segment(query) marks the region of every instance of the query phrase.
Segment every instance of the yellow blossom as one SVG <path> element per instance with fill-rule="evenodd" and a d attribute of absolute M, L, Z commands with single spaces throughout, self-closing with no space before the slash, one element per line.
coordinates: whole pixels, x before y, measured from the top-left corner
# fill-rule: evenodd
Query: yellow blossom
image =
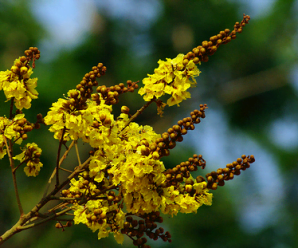
<path fill-rule="evenodd" d="M 4 133 L 7 126 L 11 124 L 12 121 L 5 117 L 0 117 L 0 159 L 2 159 L 7 153 L 7 151 L 5 143 L 5 137 Z"/>
<path fill-rule="evenodd" d="M 24 74 L 20 75 L 15 73 L 13 69 L 17 63 L 21 65 L 20 59 L 16 59 L 13 66 L 11 70 L 3 71 L 0 72 L 0 90 L 3 90 L 6 97 L 7 101 L 13 98 L 15 103 L 16 108 L 21 110 L 24 108 L 28 109 L 31 107 L 31 103 L 32 99 L 38 99 L 38 93 L 35 89 L 37 85 L 37 78 L 30 78 L 31 74 L 33 73 L 32 68 L 28 65 L 24 66 Z"/>
<path fill-rule="evenodd" d="M 157 99 L 165 94 L 171 95 L 166 104 L 170 106 L 177 104 L 179 107 L 179 103 L 188 98 L 190 98 L 190 94 L 187 90 L 191 87 L 195 86 L 196 82 L 195 77 L 199 75 L 200 71 L 191 59 L 185 66 L 183 63 L 184 54 L 179 54 L 176 58 L 172 59 L 168 59 L 165 61 L 158 60 L 159 67 L 155 69 L 153 75 L 148 74 L 148 77 L 143 79 L 144 88 L 143 86 L 138 92 L 140 95 L 144 95 L 144 100 L 149 101 L 155 97 Z"/>
<path fill-rule="evenodd" d="M 24 169 L 25 174 L 28 176 L 32 176 L 36 177 L 39 173 L 41 167 L 43 167 L 43 165 L 40 161 L 39 158 L 41 154 L 42 150 L 40 149 L 36 143 L 28 143 L 23 151 L 23 152 L 13 157 L 13 159 L 18 160 L 22 163 L 22 162 L 26 161 L 26 165 Z"/>
<path fill-rule="evenodd" d="M 20 145 L 22 143 L 23 139 L 21 137 L 19 132 L 15 131 L 15 127 L 17 126 L 17 121 L 22 119 L 26 115 L 22 114 L 18 114 L 12 119 L 14 120 L 8 120 L 7 118 L 6 125 L 4 131 L 4 133 L 5 137 L 11 140 L 14 139 L 15 143 Z"/>

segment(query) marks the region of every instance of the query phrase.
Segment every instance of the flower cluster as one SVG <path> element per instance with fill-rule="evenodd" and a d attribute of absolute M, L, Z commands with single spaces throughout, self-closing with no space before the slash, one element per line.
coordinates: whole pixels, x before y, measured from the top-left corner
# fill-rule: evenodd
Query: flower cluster
<path fill-rule="evenodd" d="M 179 107 L 179 103 L 186 99 L 191 97 L 190 93 L 187 91 L 190 87 L 194 87 L 196 83 L 195 77 L 199 75 L 200 71 L 192 60 L 188 61 L 185 63 L 183 54 L 179 54 L 176 58 L 165 61 L 160 60 L 158 61 L 159 67 L 155 69 L 152 75 L 148 74 L 148 77 L 143 79 L 144 86 L 139 91 L 140 96 L 145 94 L 144 99 L 145 101 L 149 101 L 155 97 L 157 99 L 165 94 L 168 94 L 172 96 L 167 100 L 167 105 L 171 106 L 177 104 Z"/>
<path fill-rule="evenodd" d="M 24 52 L 29 56 L 27 57 L 23 56 L 15 60 L 13 65 L 10 70 L 0 72 L 0 90 L 3 90 L 8 102 L 8 100 L 13 99 L 15 103 L 16 108 L 22 110 L 23 108 L 28 109 L 31 107 L 31 103 L 32 99 L 38 99 L 38 93 L 35 89 L 37 85 L 37 78 L 30 78 L 31 74 L 33 73 L 32 68 L 28 65 L 29 59 L 33 58 L 38 59 L 40 53 L 38 49 L 33 47 L 28 50 Z"/>
<path fill-rule="evenodd" d="M 212 204 L 212 195 L 209 191 L 214 190 L 246 169 L 255 161 L 253 155 L 249 156 L 244 155 L 224 168 L 207 174 L 205 179 L 202 175 L 195 178 L 190 173 L 206 167 L 206 162 L 201 155 L 195 154 L 187 160 L 170 169 L 166 169 L 161 158 L 170 154 L 170 150 L 175 148 L 177 142 L 182 142 L 184 136 L 205 118 L 206 104 L 200 104 L 198 109 L 191 112 L 189 117 L 183 118 L 161 135 L 154 132 L 153 127 L 140 125 L 133 121 L 152 103 L 157 103 L 159 115 L 165 105 L 159 98 L 166 94 L 171 96 L 167 101 L 168 106 L 178 104 L 191 96 L 187 90 L 196 84 L 195 77 L 201 73 L 196 65 L 214 53 L 219 45 L 224 44 L 235 38 L 235 33 L 241 33 L 243 26 L 249 21 L 249 16 L 244 15 L 243 22 L 235 24 L 234 30 L 230 34 L 226 29 L 185 55 L 179 54 L 176 58 L 158 62 L 159 66 L 153 73 L 143 80 L 144 87 L 137 92 L 148 102 L 133 115 L 129 115 L 129 107 L 121 106 L 121 115 L 114 117 L 113 106 L 119 102 L 119 96 L 124 93 L 131 92 L 138 88 L 138 82 L 127 81 L 127 87 L 122 83 L 108 88 L 104 85 L 98 86 L 96 79 L 105 75 L 107 69 L 101 62 L 87 73 L 76 87 L 68 92 L 66 97 L 58 99 L 44 118 L 38 113 L 36 123 L 30 123 L 21 110 L 31 106 L 31 100 L 37 98 L 36 83 L 38 79 L 29 79 L 33 69 L 27 63 L 32 60 L 35 67 L 35 59 L 39 58 L 38 48 L 31 48 L 25 51 L 25 55 L 16 60 L 10 71 L 0 72 L 0 87 L 4 92 L 7 100 L 11 100 L 10 118 L 0 117 L 0 160 L 8 153 L 10 159 L 14 182 L 16 180 L 15 173 L 21 164 L 26 164 L 24 170 L 27 176 L 37 176 L 43 164 L 40 162 L 41 150 L 36 143 L 27 143 L 19 155 L 13 156 L 13 144 L 19 144 L 27 138 L 27 133 L 40 127 L 41 123 L 50 126 L 48 130 L 54 134 L 54 138 L 59 140 L 59 146 L 56 167 L 49 181 L 56 175 L 55 189 L 50 193 L 45 195 L 40 203 L 27 215 L 22 219 L 24 226 L 37 218 L 55 219 L 69 211 L 73 211 L 73 220 L 67 219 L 67 224 L 56 223 L 57 229 L 72 226 L 71 222 L 84 224 L 94 232 L 98 231 L 98 240 L 112 233 L 118 243 L 122 243 L 125 235 L 131 238 L 135 246 L 148 248 L 146 236 L 151 239 L 171 242 L 171 234 L 155 224 L 163 221 L 160 213 L 173 216 L 179 213 L 196 213 L 199 207 Z M 79 166 L 66 169 L 61 166 L 68 153 L 75 143 Z M 82 164 L 77 145 L 78 139 L 90 145 L 89 158 Z M 47 213 L 41 215 L 39 211 L 43 205 L 53 199 L 62 201 Z M 60 183 L 59 170 L 67 171 L 71 174 L 64 182 Z M 67 150 L 60 159 L 60 152 L 63 144 Z M 20 164 L 14 168 L 13 160 L 19 160 Z M 13 102 L 18 109 L 12 114 Z M 66 141 L 72 141 L 71 145 L 67 148 Z M 18 202 L 21 214 L 20 200 L 17 195 Z M 97 87 L 94 94 L 93 87 Z M 57 197 L 59 191 L 61 196 Z"/>
<path fill-rule="evenodd" d="M 23 152 L 13 158 L 16 160 L 18 160 L 22 163 L 26 163 L 26 167 L 24 169 L 25 174 L 28 176 L 32 176 L 36 177 L 39 173 L 41 167 L 43 167 L 43 164 L 41 163 L 39 158 L 40 158 L 42 150 L 39 148 L 37 144 L 33 143 L 27 143 L 25 149 L 23 149 Z"/>
<path fill-rule="evenodd" d="M 87 100 L 85 109 L 77 109 L 72 105 L 69 104 L 69 99 L 64 99 L 60 98 L 56 103 L 54 103 L 44 120 L 46 125 L 51 125 L 50 131 L 55 133 L 54 137 L 57 139 L 61 139 L 62 134 L 64 133 L 64 140 L 68 140 L 70 139 L 75 140 L 81 138 L 86 142 L 90 143 L 94 147 L 98 147 L 101 143 L 109 129 L 109 127 L 113 119 L 113 115 L 111 113 L 111 106 L 105 105 L 103 100 L 99 106 L 93 101 Z M 82 98 L 79 90 L 71 90 L 68 92 L 68 96 L 75 96 L 78 100 Z"/>
<path fill-rule="evenodd" d="M 14 140 L 15 143 L 20 145 L 22 143 L 24 136 L 21 136 L 21 133 L 19 132 L 20 126 L 24 126 L 25 122 L 24 114 L 18 114 L 11 120 L 5 117 L 0 117 L 0 158 L 3 158 L 7 153 L 7 149 L 5 148 L 7 144 L 6 139 L 13 140 Z"/>
<path fill-rule="evenodd" d="M 12 149 L 14 144 L 21 145 L 22 141 L 27 139 L 27 133 L 31 132 L 34 129 L 38 129 L 41 125 L 38 123 L 43 123 L 42 116 L 38 114 L 36 123 L 32 123 L 27 120 L 22 112 L 23 108 L 28 109 L 30 108 L 32 99 L 37 99 L 38 93 L 35 89 L 37 85 L 37 78 L 29 78 L 33 72 L 32 68 L 35 66 L 35 60 L 40 58 L 40 51 L 35 47 L 31 47 L 25 51 L 25 56 L 21 56 L 20 58 L 15 60 L 13 65 L 10 70 L 4 71 L 0 71 L 0 90 L 3 90 L 6 97 L 7 101 L 11 100 L 11 104 L 9 118 L 5 117 L 0 117 L 0 159 L 2 159 L 7 153 L 11 160 L 19 160 L 21 162 L 17 168 L 26 161 L 27 165 L 24 169 L 27 176 L 37 176 L 42 166 L 39 160 L 41 149 L 37 147 L 34 143 L 28 144 L 31 148 L 30 152 L 23 151 L 22 153 L 12 158 Z M 12 114 L 13 107 L 13 103 L 16 108 L 16 112 Z M 32 67 L 29 65 L 29 61 L 33 61 Z M 14 167 L 12 171 L 16 171 Z"/>
<path fill-rule="evenodd" d="M 4 134 L 5 131 L 7 126 L 9 126 L 11 122 L 8 118 L 4 117 L 0 117 L 0 159 L 2 159 L 7 153 L 6 147 L 5 144 L 5 138 L 6 138 Z"/>
<path fill-rule="evenodd" d="M 115 120 L 112 117 L 109 123 L 109 132 L 103 132 L 104 122 L 97 122 L 97 128 L 93 127 L 93 136 L 87 136 L 88 130 L 82 134 L 89 138 L 84 140 L 91 143 L 94 137 L 102 136 L 101 142 L 94 151 L 87 171 L 82 173 L 78 179 L 71 179 L 71 188 L 62 192 L 64 196 L 69 197 L 81 198 L 90 195 L 90 200 L 83 206 L 77 201 L 74 202 L 75 216 L 74 220 L 76 224 L 81 223 L 85 224 L 94 231 L 98 230 L 98 238 L 106 237 L 110 232 L 114 232 L 118 240 L 122 240 L 120 231 L 124 226 L 112 221 L 116 219 L 121 219 L 121 223 L 125 221 L 125 214 L 123 214 L 123 208 L 125 205 L 127 213 L 134 214 L 138 216 L 161 210 L 165 214 L 176 214 L 180 211 L 184 213 L 196 212 L 199 207 L 204 204 L 211 205 L 212 194 L 208 193 L 207 184 L 204 182 L 195 183 L 193 187 L 194 191 L 190 194 L 185 189 L 183 181 L 175 186 L 165 184 L 166 180 L 165 169 L 163 162 L 155 158 L 154 153 L 159 151 L 156 146 L 156 140 L 160 139 L 160 135 L 156 134 L 150 126 L 141 126 L 134 122 L 130 122 L 126 127 L 129 119 L 127 114 L 123 113 Z M 100 217 L 93 217 L 95 209 L 101 209 Z M 117 196 L 114 192 L 118 192 Z"/>

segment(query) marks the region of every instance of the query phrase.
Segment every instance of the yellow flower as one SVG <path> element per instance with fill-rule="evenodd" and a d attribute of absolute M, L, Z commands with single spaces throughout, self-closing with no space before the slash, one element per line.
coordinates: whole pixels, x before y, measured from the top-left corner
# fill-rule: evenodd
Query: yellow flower
<path fill-rule="evenodd" d="M 124 238 L 123 234 L 122 234 L 119 232 L 114 232 L 114 237 L 115 239 L 118 244 L 122 244 L 124 240 Z"/>
<path fill-rule="evenodd" d="M 78 138 L 82 138 L 84 142 L 90 143 L 91 147 L 97 147 L 101 146 L 104 142 L 108 141 L 110 127 L 114 121 L 114 117 L 111 113 L 112 109 L 110 105 L 106 105 L 103 100 L 100 105 L 96 105 L 96 103 L 90 100 L 87 101 L 86 109 L 76 109 L 72 106 L 68 105 L 68 100 L 60 98 L 57 102 L 52 104 L 52 106 L 44 119 L 45 124 L 52 126 L 48 129 L 55 134 L 53 138 L 60 139 L 64 129 L 65 129 L 64 140 L 70 140 L 68 139 L 77 140 Z M 68 96 L 74 91 L 78 92 L 79 94 L 78 98 L 80 98 L 80 92 L 76 90 L 71 90 L 68 92 Z"/>
<path fill-rule="evenodd" d="M 24 169 L 25 174 L 28 176 L 32 176 L 36 177 L 39 173 L 41 167 L 43 167 L 43 165 L 40 161 L 39 158 L 41 154 L 42 150 L 40 149 L 36 143 L 28 143 L 22 153 L 19 154 L 14 157 L 13 158 L 13 159 L 18 160 L 22 163 L 22 162 L 27 161 L 26 166 Z"/>
<path fill-rule="evenodd" d="M 6 127 L 12 123 L 12 121 L 5 117 L 0 117 L 0 159 L 2 159 L 7 153 L 6 147 L 4 139 L 5 139 L 5 135 L 4 134 Z"/>
<path fill-rule="evenodd" d="M 15 123 L 23 118 L 24 118 L 25 115 L 23 114 L 18 114 L 12 119 L 14 120 L 8 120 L 5 127 L 4 132 L 5 137 L 11 140 L 14 139 L 16 143 L 20 145 L 21 144 L 23 140 L 20 136 L 20 133 L 15 131 L 14 127 L 18 125 Z"/>
<path fill-rule="evenodd" d="M 191 59 L 185 66 L 183 63 L 184 54 L 179 54 L 176 58 L 172 59 L 167 59 L 167 61 L 158 60 L 159 67 L 155 69 L 153 75 L 148 74 L 148 77 L 143 79 L 144 87 L 140 88 L 139 93 L 140 95 L 144 95 L 144 100 L 149 101 L 155 97 L 157 99 L 165 94 L 171 95 L 171 98 L 168 99 L 167 104 L 170 106 L 177 104 L 179 106 L 180 102 L 190 97 L 190 93 L 186 91 L 191 87 L 195 87 L 196 83 L 195 77 L 199 75 L 200 71 Z"/>
<path fill-rule="evenodd" d="M 22 67 L 26 73 L 20 75 L 13 72 L 13 68 L 15 67 L 16 63 L 20 64 L 21 63 L 19 59 L 16 59 L 13 66 L 11 70 L 3 71 L 0 72 L 0 90 L 3 90 L 6 97 L 7 101 L 13 98 L 15 103 L 16 108 L 22 110 L 23 108 L 28 109 L 31 107 L 31 103 L 32 99 L 38 99 L 38 93 L 35 89 L 37 85 L 37 78 L 30 79 L 30 77 L 33 72 L 31 67 L 28 65 Z"/>

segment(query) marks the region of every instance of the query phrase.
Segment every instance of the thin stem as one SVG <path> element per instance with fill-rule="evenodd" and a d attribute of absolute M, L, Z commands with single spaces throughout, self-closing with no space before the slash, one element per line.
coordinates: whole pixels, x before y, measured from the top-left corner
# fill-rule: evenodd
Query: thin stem
<path fill-rule="evenodd" d="M 19 227 L 19 230 L 23 230 L 32 228 L 41 224 L 55 218 L 56 217 L 57 217 L 73 209 L 70 207 L 58 213 L 54 213 L 53 215 L 46 218 L 38 222 L 22 226 Z"/>
<path fill-rule="evenodd" d="M 39 203 L 35 205 L 29 213 L 22 215 L 17 223 L 11 228 L 4 233 L 0 238 L 0 245 L 17 233 L 21 231 L 22 226 L 30 220 L 35 217 L 39 210 L 51 200 L 51 197 L 55 195 L 64 187 L 70 182 L 70 180 L 86 169 L 92 157 L 89 157 L 83 164 L 70 175 L 69 175 L 65 181 L 56 187 L 48 194 L 41 199 Z"/>
<path fill-rule="evenodd" d="M 28 158 L 27 160 L 25 160 L 18 165 L 13 169 L 13 173 L 15 173 L 18 168 L 23 164 L 27 163 L 29 160 Z"/>
<path fill-rule="evenodd" d="M 66 158 L 69 152 L 73 146 L 75 142 L 76 141 L 72 141 L 72 142 L 69 147 L 65 152 L 63 156 L 61 158 L 59 162 L 59 166 L 61 166 L 62 163 Z M 55 175 L 56 171 L 56 167 L 53 171 L 52 175 L 51 176 L 48 181 L 48 184 L 50 184 L 52 180 Z"/>
<path fill-rule="evenodd" d="M 73 219 L 61 218 L 55 218 L 56 221 L 67 221 L 74 222 Z M 68 213 L 65 213 L 65 215 L 68 215 Z"/>
<path fill-rule="evenodd" d="M 64 171 L 67 172 L 72 173 L 73 171 L 68 170 L 62 167 L 59 167 L 59 169 Z"/>
<path fill-rule="evenodd" d="M 59 164 L 60 156 L 61 148 L 65 132 L 66 129 L 65 126 L 62 132 L 61 138 L 59 144 L 57 156 L 56 171 L 56 183 L 55 187 L 58 187 L 59 183 Z"/>
<path fill-rule="evenodd" d="M 51 199 L 54 200 L 68 200 L 66 201 L 74 200 L 78 200 L 81 198 L 70 197 L 72 198 L 66 197 L 58 197 L 52 196 Z"/>
<path fill-rule="evenodd" d="M 77 140 L 75 143 L 75 145 L 76 153 L 79 165 L 80 167 L 81 163 L 80 156 L 79 157 L 79 152 L 77 144 Z"/>
<path fill-rule="evenodd" d="M 137 111 L 134 115 L 131 116 L 129 120 L 121 131 L 122 132 L 130 123 L 131 122 L 139 116 L 150 104 L 156 100 L 155 96 L 153 99 L 152 99 L 148 102 L 142 107 L 138 110 Z"/>
<path fill-rule="evenodd" d="M 67 206 L 69 203 L 67 202 L 62 202 L 60 203 L 49 210 L 48 211 L 49 213 L 54 212 L 58 209 L 61 208 L 62 210 L 62 208 Z"/>
<path fill-rule="evenodd" d="M 74 139 L 70 145 L 61 158 L 59 162 L 59 166 L 61 166 L 62 163 L 66 158 L 69 152 L 75 143 Z"/>
<path fill-rule="evenodd" d="M 9 159 L 12 172 L 13 181 L 15 192 L 17 203 L 21 217 L 24 214 L 22 206 L 19 195 L 17 184 L 16 175 L 16 171 L 14 167 L 14 161 L 12 157 L 12 145 L 11 140 L 9 140 L 9 144 L 8 146 L 7 140 L 5 136 L 6 135 L 3 135 L 5 144 L 6 145 Z"/>

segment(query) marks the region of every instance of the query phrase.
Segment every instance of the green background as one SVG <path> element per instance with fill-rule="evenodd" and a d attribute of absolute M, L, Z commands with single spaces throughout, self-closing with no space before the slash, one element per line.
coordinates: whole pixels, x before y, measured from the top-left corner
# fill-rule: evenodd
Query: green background
<path fill-rule="evenodd" d="M 56 20 L 52 23 L 42 18 L 38 1 L 10 1 L 0 1 L 0 70 L 9 69 L 15 59 L 31 46 L 38 46 L 41 51 L 41 59 L 37 61 L 33 76 L 39 77 L 38 86 L 39 98 L 33 101 L 32 108 L 24 111 L 28 119 L 33 122 L 37 113 L 46 114 L 51 104 L 81 81 L 82 76 L 100 61 L 107 66 L 107 74 L 99 80 L 99 84 L 111 85 L 123 83 L 127 80 L 140 81 L 156 68 L 158 59 L 173 58 L 179 53 L 185 53 L 226 28 L 232 29 L 235 21 L 241 21 L 243 13 L 251 15 L 251 21 L 231 43 L 220 47 L 207 63 L 203 63 L 199 68 L 202 72 L 197 79 L 197 87 L 191 90 L 192 98 L 182 103 L 180 108 L 176 107 L 166 108 L 163 118 L 156 116 L 156 106 L 151 106 L 136 121 L 140 123 L 152 125 L 157 132 L 161 133 L 187 115 L 201 103 L 207 103 L 209 108 L 206 112 L 206 117 L 186 139 L 174 149 L 164 161 L 168 169 L 191 157 L 193 153 L 202 154 L 207 162 L 207 168 L 194 175 L 204 175 L 235 160 L 243 154 L 254 154 L 257 159 L 250 169 L 214 192 L 213 205 L 200 207 L 197 214 L 179 215 L 173 218 L 165 217 L 162 226 L 172 234 L 172 244 L 161 242 L 148 242 L 153 247 L 272 247 L 277 248 L 298 247 L 298 196 L 297 178 L 298 174 L 298 111 L 297 24 L 298 2 L 289 0 L 263 1 L 269 5 L 256 5 L 257 1 L 176 0 L 160 1 L 106 1 L 86 1 L 92 8 L 90 15 L 82 9 L 76 9 L 76 15 L 81 11 L 89 21 L 87 30 L 80 35 L 62 42 L 60 38 L 74 26 L 81 24 L 79 18 L 63 24 L 60 8 L 67 6 L 67 1 L 57 1 L 50 15 Z M 81 224 L 67 229 L 63 232 L 54 228 L 54 221 L 18 234 L 5 243 L 2 247 L 119 247 L 112 237 L 98 241 L 97 235 Z M 54 167 L 58 143 L 44 127 L 29 134 L 28 142 L 36 142 L 43 149 L 42 160 L 44 166 L 37 178 L 27 178 L 21 169 L 17 175 L 21 198 L 25 211 L 29 211 L 42 196 L 48 179 Z M 7 158 L 0 161 L 0 233 L 8 229 L 19 219 L 9 164 Z M 135 92 L 121 96 L 120 103 L 114 106 L 114 115 L 118 116 L 121 105 L 127 105 L 133 113 L 143 105 L 143 99 Z M 5 102 L 4 94 L 0 93 L 0 115 L 8 115 L 9 104 Z M 69 157 L 66 167 L 76 166 L 76 159 Z M 132 247 L 132 242 L 126 238 L 123 247 Z M 65 8 L 65 15 L 73 15 L 72 9 Z M 80 145 L 82 153 L 88 150 L 87 145 Z"/>

